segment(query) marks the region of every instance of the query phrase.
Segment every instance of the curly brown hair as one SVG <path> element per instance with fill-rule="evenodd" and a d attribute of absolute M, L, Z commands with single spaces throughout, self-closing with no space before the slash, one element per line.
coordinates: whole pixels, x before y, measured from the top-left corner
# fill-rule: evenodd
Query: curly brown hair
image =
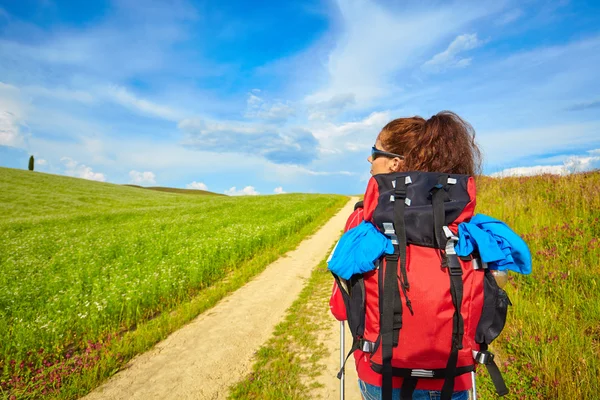
<path fill-rule="evenodd" d="M 475 140 L 475 132 L 471 125 L 456 114 L 449 111 L 443 111 L 426 120 L 418 116 L 407 118 L 399 118 L 391 121 L 379 133 L 378 138 L 386 151 L 404 156 L 404 169 L 408 171 L 415 171 L 438 172 L 475 176 L 481 173 L 481 152 Z"/>

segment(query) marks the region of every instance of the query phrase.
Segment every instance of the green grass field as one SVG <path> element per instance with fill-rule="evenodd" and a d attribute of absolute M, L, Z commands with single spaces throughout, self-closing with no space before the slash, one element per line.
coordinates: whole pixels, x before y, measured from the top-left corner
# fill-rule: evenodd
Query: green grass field
<path fill-rule="evenodd" d="M 35 398 L 42 396 L 76 397 L 87 390 L 137 352 L 143 350 L 209 305 L 186 306 L 205 293 L 213 293 L 207 304 L 239 286 L 283 251 L 296 244 L 348 200 L 344 196 L 295 194 L 251 197 L 201 196 L 154 191 L 19 170 L 0 168 L 0 357 L 0 392 L 4 397 Z M 125 345 L 119 344 L 122 338 L 141 332 L 152 338 Z M 185 313 L 185 318 L 173 325 L 171 315 Z M 235 275 L 238 268 L 252 264 L 240 275 Z M 229 285 L 215 295 L 218 285 Z"/>
<path fill-rule="evenodd" d="M 477 212 L 493 216 L 506 222 L 527 241 L 533 257 L 533 273 L 528 276 L 511 275 L 507 291 L 513 304 L 510 309 L 506 328 L 492 347 L 500 353 L 502 370 L 512 393 L 507 398 L 514 399 L 598 399 L 600 391 L 600 171 L 561 177 L 547 175 L 528 178 L 481 179 L 478 183 L 478 199 Z M 492 398 L 492 386 L 484 371 L 480 375 L 482 399 Z"/>

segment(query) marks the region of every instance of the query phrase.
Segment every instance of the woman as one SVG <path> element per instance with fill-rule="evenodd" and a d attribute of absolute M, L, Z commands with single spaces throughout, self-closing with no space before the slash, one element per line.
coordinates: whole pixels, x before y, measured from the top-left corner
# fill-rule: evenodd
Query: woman
<path fill-rule="evenodd" d="M 396 119 L 388 123 L 380 132 L 368 160 L 371 165 L 370 173 L 373 175 L 407 171 L 437 172 L 452 174 L 461 174 L 473 176 L 479 173 L 481 160 L 480 151 L 474 139 L 474 132 L 471 126 L 457 115 L 444 110 L 428 120 L 418 117 Z M 360 388 L 363 398 L 368 400 L 381 398 L 382 376 L 371 369 L 370 354 L 357 349 L 354 353 Z M 443 379 L 420 380 L 413 394 L 414 400 L 439 398 L 441 389 L 444 383 Z M 453 400 L 468 400 L 468 391 L 471 387 L 470 374 L 464 374 L 455 378 Z M 339 290 L 335 284 L 330 303 L 332 312 L 338 320 L 346 320 L 346 310 Z M 348 219 L 346 231 L 363 222 L 363 209 L 359 206 Z M 393 399 L 400 399 L 400 388 L 402 384 L 402 378 L 393 377 Z M 365 282 L 369 279 L 377 279 L 377 274 L 373 273 L 364 275 Z M 366 297 L 365 302 L 374 301 Z"/>

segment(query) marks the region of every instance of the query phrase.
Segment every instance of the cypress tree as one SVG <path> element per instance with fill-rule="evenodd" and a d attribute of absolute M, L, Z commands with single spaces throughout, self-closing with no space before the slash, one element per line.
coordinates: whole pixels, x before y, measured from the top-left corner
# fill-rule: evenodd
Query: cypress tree
<path fill-rule="evenodd" d="M 28 167 L 30 171 L 34 171 L 34 157 L 35 156 L 31 155 L 29 161 L 29 167 Z"/>

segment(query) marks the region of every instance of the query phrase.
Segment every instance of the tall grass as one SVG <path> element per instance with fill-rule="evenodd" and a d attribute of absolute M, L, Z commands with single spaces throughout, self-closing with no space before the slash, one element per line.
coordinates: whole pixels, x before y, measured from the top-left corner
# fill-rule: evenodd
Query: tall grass
<path fill-rule="evenodd" d="M 527 241 L 533 256 L 533 273 L 529 276 L 511 275 L 507 290 L 512 302 L 506 328 L 492 347 L 500 354 L 501 368 L 511 392 L 508 399 L 598 399 L 600 390 L 600 171 L 561 177 L 549 175 L 524 178 L 480 179 L 478 183 L 478 199 L 477 212 L 490 215 L 506 222 Z M 485 372 L 478 374 L 482 398 L 493 398 L 493 388 Z"/>
<path fill-rule="evenodd" d="M 290 195 L 235 198 L 164 193 L 48 175 L 0 168 L 0 302 L 0 389 L 4 395 L 18 395 L 32 398 L 59 390 L 64 379 L 93 367 L 100 357 L 96 351 L 115 338 L 193 298 L 200 292 L 221 281 L 245 261 L 275 247 L 312 222 L 324 218 L 346 200 L 341 196 L 313 195 Z"/>

